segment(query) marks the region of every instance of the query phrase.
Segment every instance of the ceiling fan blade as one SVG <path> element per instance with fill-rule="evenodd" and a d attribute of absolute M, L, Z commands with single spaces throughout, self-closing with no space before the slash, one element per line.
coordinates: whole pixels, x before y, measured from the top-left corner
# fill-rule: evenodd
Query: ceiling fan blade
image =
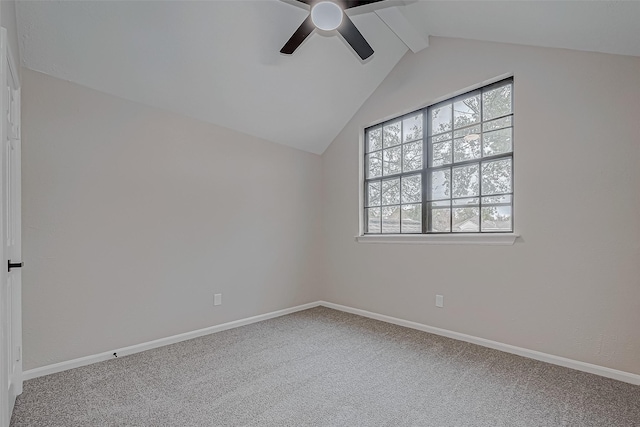
<path fill-rule="evenodd" d="M 303 22 L 286 43 L 280 51 L 281 53 L 288 54 L 292 54 L 309 35 L 315 28 L 310 15 Z"/>
<path fill-rule="evenodd" d="M 342 24 L 336 29 L 352 47 L 361 58 L 363 60 L 368 58 L 375 52 L 356 27 L 348 16 L 344 13 Z"/>
<path fill-rule="evenodd" d="M 353 8 L 369 4 L 379 2 L 384 0 L 345 0 L 343 1 L 344 5 L 345 10 L 346 9 Z"/>

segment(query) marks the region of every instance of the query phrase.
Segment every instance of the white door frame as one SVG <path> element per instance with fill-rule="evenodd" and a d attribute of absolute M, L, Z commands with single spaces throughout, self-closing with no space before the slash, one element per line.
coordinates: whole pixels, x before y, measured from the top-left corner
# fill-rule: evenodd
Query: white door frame
<path fill-rule="evenodd" d="M 16 209 L 12 206 L 8 207 L 16 222 L 17 246 L 11 253 L 7 253 L 7 233 L 7 219 L 5 215 L 4 204 L 8 194 L 7 171 L 4 166 L 8 160 L 7 155 L 12 149 L 5 149 L 8 136 L 14 141 L 18 160 L 20 156 L 20 82 L 15 61 L 8 42 L 6 28 L 0 28 L 0 79 L 2 91 L 0 98 L 0 133 L 2 140 L 2 149 L 0 149 L 0 200 L 2 200 L 0 212 L 0 251 L 2 255 L 0 267 L 0 427 L 8 427 L 16 395 L 22 394 L 22 370 L 21 289 L 21 273 L 12 273 L 14 281 L 10 298 L 7 293 L 9 276 L 3 264 L 8 260 L 21 263 L 21 236 L 20 219 L 21 187 L 19 183 L 20 175 L 19 160 L 11 174 L 18 180 L 10 190 L 15 199 Z M 6 126 L 7 120 L 6 114 L 9 110 L 13 121 L 16 126 L 15 130 L 11 125 Z M 14 86 L 6 89 L 11 80 Z M 13 96 L 15 103 L 10 102 Z"/>

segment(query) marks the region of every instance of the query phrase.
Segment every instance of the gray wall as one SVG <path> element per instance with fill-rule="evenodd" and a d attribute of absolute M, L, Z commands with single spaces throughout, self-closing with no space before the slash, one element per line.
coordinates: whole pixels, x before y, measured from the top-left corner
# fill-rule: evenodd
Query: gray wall
<path fill-rule="evenodd" d="M 323 223 L 325 239 L 324 297 L 329 301 L 530 349 L 640 374 L 640 140 L 640 58 L 449 39 L 432 38 L 430 47 L 416 55 L 407 53 L 323 155 Z M 515 164 L 515 231 L 523 237 L 513 246 L 500 247 L 480 246 L 382 245 L 357 244 L 353 238 L 358 232 L 359 153 L 360 134 L 365 126 L 427 104 L 433 100 L 506 73 L 514 73 L 515 83 Z M 436 294 L 444 294 L 445 308 L 437 309 L 434 303 Z"/>
<path fill-rule="evenodd" d="M 23 257 L 27 267 L 23 271 L 24 369 L 30 369 L 318 300 L 320 287 L 321 157 L 111 96 L 25 69 L 23 75 Z M 223 305 L 213 308 L 213 292 L 223 293 Z"/>

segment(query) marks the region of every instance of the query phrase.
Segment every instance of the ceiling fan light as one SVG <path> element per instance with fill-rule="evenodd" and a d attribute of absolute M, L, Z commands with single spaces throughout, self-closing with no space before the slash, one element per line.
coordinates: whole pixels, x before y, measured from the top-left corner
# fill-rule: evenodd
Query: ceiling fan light
<path fill-rule="evenodd" d="M 318 28 L 322 30 L 329 31 L 333 30 L 339 27 L 342 22 L 343 16 L 343 10 L 335 3 L 331 1 L 322 1 L 315 4 L 311 11 L 311 16 L 313 24 Z"/>

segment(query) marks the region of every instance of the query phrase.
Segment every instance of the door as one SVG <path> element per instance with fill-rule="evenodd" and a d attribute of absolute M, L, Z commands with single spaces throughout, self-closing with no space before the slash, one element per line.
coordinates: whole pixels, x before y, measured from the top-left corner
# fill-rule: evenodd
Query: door
<path fill-rule="evenodd" d="M 0 217 L 2 221 L 1 232 L 3 263 L 0 268 L 0 319 L 2 323 L 0 341 L 0 380 L 2 385 L 0 426 L 8 425 L 16 398 L 22 391 L 22 370 L 21 279 L 21 144 L 20 111 L 20 91 L 18 78 L 12 57 L 6 42 L 6 31 L 3 27 L 0 36 L 0 49 L 2 53 L 0 68 L 0 80 L 3 88 L 0 125 L 2 130 L 2 149 L 0 155 L 2 208 Z"/>

